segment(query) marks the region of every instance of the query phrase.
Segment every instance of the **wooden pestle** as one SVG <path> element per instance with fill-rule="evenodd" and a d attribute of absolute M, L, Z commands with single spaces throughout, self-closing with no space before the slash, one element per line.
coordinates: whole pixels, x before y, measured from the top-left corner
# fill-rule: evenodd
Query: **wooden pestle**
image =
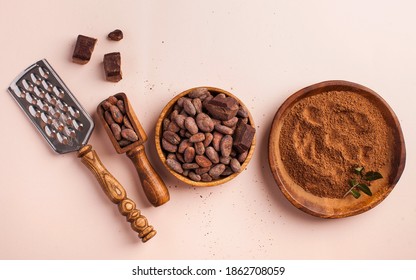
<path fill-rule="evenodd" d="M 119 154 L 125 153 L 132 161 L 137 171 L 145 194 L 150 203 L 154 206 L 159 206 L 169 201 L 170 197 L 168 190 L 164 182 L 156 172 L 150 163 L 145 152 L 145 149 L 143 145 L 147 140 L 147 136 L 132 108 L 125 93 L 119 93 L 113 96 L 120 100 L 123 100 L 125 108 L 125 113 L 138 137 L 138 140 L 131 143 L 123 147 L 120 146 L 104 116 L 105 109 L 101 106 L 104 101 L 98 105 L 97 112 L 102 123 L 114 147 Z"/>

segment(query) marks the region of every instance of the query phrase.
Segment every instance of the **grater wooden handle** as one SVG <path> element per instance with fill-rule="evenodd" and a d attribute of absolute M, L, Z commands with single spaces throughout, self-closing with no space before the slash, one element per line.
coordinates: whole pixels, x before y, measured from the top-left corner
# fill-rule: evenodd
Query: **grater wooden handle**
<path fill-rule="evenodd" d="M 101 188 L 112 202 L 118 205 L 118 208 L 121 214 L 126 217 L 127 221 L 130 222 L 132 229 L 137 232 L 142 241 L 145 242 L 152 238 L 156 233 L 152 226 L 149 225 L 146 217 L 142 215 L 140 211 L 136 208 L 136 204 L 131 199 L 127 198 L 126 192 L 122 185 L 117 180 L 104 166 L 100 160 L 96 152 L 92 149 L 91 145 L 86 145 L 79 150 L 78 155 L 82 162 L 94 175 L 100 184 Z"/>
<path fill-rule="evenodd" d="M 154 206 L 159 206 L 169 201 L 170 197 L 169 192 L 164 182 L 156 172 L 150 163 L 145 152 L 145 149 L 143 145 L 139 145 L 126 153 L 129 158 L 131 159 L 135 166 L 138 174 L 145 194 L 150 203 Z"/>

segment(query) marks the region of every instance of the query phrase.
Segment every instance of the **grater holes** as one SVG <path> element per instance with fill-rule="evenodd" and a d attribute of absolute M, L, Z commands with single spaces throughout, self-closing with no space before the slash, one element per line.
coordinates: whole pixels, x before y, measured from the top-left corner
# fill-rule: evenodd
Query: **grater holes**
<path fill-rule="evenodd" d="M 30 105 L 28 109 L 30 113 L 33 117 L 38 118 L 41 116 L 41 112 L 35 107 L 31 105 Z"/>
<path fill-rule="evenodd" d="M 60 132 L 64 131 L 64 124 L 60 122 L 56 119 L 53 119 L 52 122 L 53 129 L 54 127 L 55 129 L 56 130 Z"/>
<path fill-rule="evenodd" d="M 52 92 L 53 88 L 53 86 L 50 82 L 46 80 L 42 80 L 42 82 L 41 83 L 44 89 L 49 92 Z"/>
<path fill-rule="evenodd" d="M 64 98 L 65 94 L 65 92 L 60 87 L 54 86 L 53 89 L 53 91 L 57 97 L 62 98 Z"/>
<path fill-rule="evenodd" d="M 69 142 L 68 138 L 64 135 L 62 135 L 62 134 L 58 132 L 57 134 L 56 132 L 56 139 L 62 144 L 67 145 Z"/>
<path fill-rule="evenodd" d="M 29 91 L 32 92 L 34 88 L 34 85 L 29 81 L 25 79 L 24 79 L 21 81 L 24 88 Z"/>
<path fill-rule="evenodd" d="M 39 76 L 34 73 L 32 73 L 31 72 L 30 77 L 33 83 L 37 84 L 35 85 L 40 85 L 42 80 Z"/>
<path fill-rule="evenodd" d="M 41 120 L 46 124 L 52 124 L 52 120 L 53 121 L 50 115 L 44 112 L 42 112 L 41 115 Z"/>
<path fill-rule="evenodd" d="M 28 103 L 35 105 L 39 99 L 38 99 L 28 92 L 25 93 L 25 98 Z"/>
<path fill-rule="evenodd" d="M 65 126 L 64 129 L 65 136 L 66 135 L 71 138 L 75 138 L 76 137 L 76 133 L 75 130 L 74 130 L 71 128 L 67 126 Z"/>
<path fill-rule="evenodd" d="M 56 131 L 52 130 L 48 125 L 45 125 L 44 130 L 47 136 L 50 138 L 54 139 L 56 136 Z"/>
<path fill-rule="evenodd" d="M 48 104 L 47 104 L 41 100 L 38 100 L 36 104 L 40 109 L 44 111 L 48 111 L 49 109 L 49 108 Z"/>
<path fill-rule="evenodd" d="M 42 77 L 46 79 L 49 77 L 49 71 L 46 69 L 42 67 L 38 67 L 38 71 L 41 76 Z"/>
<path fill-rule="evenodd" d="M 45 94 L 46 94 L 44 90 L 43 89 L 36 86 L 34 88 L 34 92 L 38 97 L 43 99 L 44 97 L 45 99 Z"/>
<path fill-rule="evenodd" d="M 83 128 L 83 124 L 75 120 L 72 120 L 72 124 L 71 124 L 76 130 L 81 131 L 82 131 Z"/>
<path fill-rule="evenodd" d="M 48 93 L 46 93 L 45 96 L 46 99 L 48 103 L 49 103 L 54 106 L 56 105 L 57 101 L 56 97 L 51 95 Z"/>
<path fill-rule="evenodd" d="M 72 116 L 77 119 L 78 118 L 80 117 L 80 113 L 79 110 L 76 109 L 70 106 L 68 106 L 68 111 L 71 115 Z"/>

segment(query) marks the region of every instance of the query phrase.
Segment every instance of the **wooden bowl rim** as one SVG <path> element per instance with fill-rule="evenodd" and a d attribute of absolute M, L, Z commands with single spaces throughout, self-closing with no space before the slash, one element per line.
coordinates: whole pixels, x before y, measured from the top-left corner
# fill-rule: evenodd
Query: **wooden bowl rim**
<path fill-rule="evenodd" d="M 178 99 L 189 94 L 192 91 L 198 88 L 207 88 L 211 92 L 223 93 L 227 95 L 236 99 L 240 104 L 246 108 L 248 113 L 249 123 L 252 127 L 255 127 L 254 121 L 250 112 L 247 107 L 241 100 L 231 93 L 225 90 L 219 88 L 207 86 L 198 86 L 186 90 L 178 94 L 168 102 L 161 112 L 157 121 L 155 129 L 155 141 L 157 153 L 162 163 L 171 174 L 181 181 L 188 184 L 192 186 L 201 187 L 209 187 L 221 185 L 233 179 L 243 172 L 247 166 L 250 161 L 255 149 L 256 141 L 256 133 L 253 140 L 253 141 L 246 159 L 241 166 L 241 171 L 237 173 L 234 173 L 224 178 L 219 179 L 208 182 L 201 182 L 194 181 L 176 172 L 169 167 L 166 163 L 166 158 L 162 149 L 161 144 L 161 140 L 162 132 L 161 134 L 162 124 L 163 120 L 170 111 Z"/>
<path fill-rule="evenodd" d="M 322 218 L 342 218 L 357 215 L 367 211 L 375 207 L 385 199 L 393 189 L 399 180 L 404 170 L 406 158 L 406 152 L 404 138 L 400 124 L 396 115 L 387 102 L 378 94 L 374 91 L 360 84 L 342 80 L 328 80 L 308 86 L 299 90 L 291 95 L 281 104 L 274 117 L 269 136 L 269 166 L 272 172 L 274 178 L 279 188 L 287 199 L 297 208 L 311 215 Z M 286 111 L 303 98 L 331 90 L 331 88 L 340 90 L 340 88 L 364 95 L 365 94 L 378 101 L 377 106 L 385 106 L 382 109 L 386 110 L 393 121 L 392 126 L 397 133 L 396 136 L 399 141 L 399 146 L 395 148 L 398 153 L 398 159 L 399 165 L 397 166 L 396 173 L 386 191 L 375 199 L 369 201 L 369 203 L 355 209 L 350 207 L 347 212 L 340 213 L 334 213 L 330 211 L 323 213 L 314 209 L 313 204 L 303 203 L 295 198 L 291 191 L 287 189 L 284 183 L 284 179 L 279 166 L 272 166 L 274 161 L 275 153 L 270 149 L 273 139 L 278 132 L 272 130 L 282 119 Z M 328 210 L 327 205 L 326 201 L 323 210 Z"/>

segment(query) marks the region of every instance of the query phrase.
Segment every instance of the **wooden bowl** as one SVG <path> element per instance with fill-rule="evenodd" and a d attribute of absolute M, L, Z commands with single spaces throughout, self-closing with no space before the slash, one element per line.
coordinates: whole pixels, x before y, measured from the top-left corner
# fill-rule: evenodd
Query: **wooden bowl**
<path fill-rule="evenodd" d="M 253 155 L 256 141 L 254 136 L 252 144 L 245 161 L 241 165 L 241 171 L 219 179 L 208 182 L 194 181 L 189 178 L 182 175 L 176 172 L 169 167 L 166 163 L 166 153 L 162 150 L 161 141 L 163 132 L 162 131 L 162 123 L 165 118 L 171 113 L 174 106 L 178 99 L 189 94 L 190 92 L 199 87 L 195 87 L 187 90 L 181 93 L 176 96 L 165 106 L 160 115 L 157 122 L 155 132 L 155 142 L 158 155 L 164 166 L 168 169 L 171 174 L 181 181 L 193 186 L 203 187 L 207 187 L 220 185 L 225 183 L 231 180 L 240 174 L 247 166 Z M 237 100 L 239 104 L 245 107 L 248 114 L 249 121 L 247 122 L 253 127 L 255 127 L 253 119 L 248 109 L 237 97 L 230 93 L 224 90 L 218 88 L 212 87 L 202 87 L 208 89 L 211 93 L 216 94 L 222 93 L 228 96 L 232 97 Z"/>
<path fill-rule="evenodd" d="M 269 137 L 269 164 L 275 180 L 285 196 L 294 206 L 307 213 L 318 217 L 327 218 L 340 218 L 360 214 L 373 208 L 386 198 L 398 181 L 404 169 L 406 156 L 404 140 L 399 122 L 395 114 L 388 104 L 376 93 L 370 89 L 354 83 L 343 81 L 326 81 L 302 89 L 292 95 L 281 105 L 276 114 L 273 121 Z M 292 107 L 304 98 L 331 91 L 347 91 L 360 95 L 368 100 L 379 110 L 387 125 L 392 132 L 394 141 L 392 146 L 391 153 L 394 159 L 389 170 L 391 170 L 390 176 L 386 180 L 386 185 L 375 188 L 372 196 L 361 195 L 361 197 L 357 199 L 349 195 L 344 198 L 333 198 L 316 196 L 311 193 L 306 191 L 293 180 L 284 166 L 281 156 L 281 152 L 279 144 L 283 122 L 288 113 Z"/>

